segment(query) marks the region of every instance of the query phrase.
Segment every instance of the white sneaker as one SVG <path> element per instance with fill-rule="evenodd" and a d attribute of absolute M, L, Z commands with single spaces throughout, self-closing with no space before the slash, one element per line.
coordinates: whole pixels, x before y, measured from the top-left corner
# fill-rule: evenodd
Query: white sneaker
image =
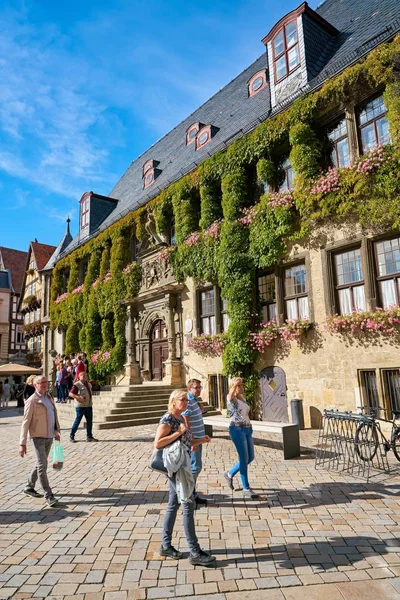
<path fill-rule="evenodd" d="M 47 501 L 48 506 L 52 507 L 58 503 L 58 501 L 55 497 L 54 495 L 53 495 L 48 498 L 46 498 L 46 503 Z"/>
<path fill-rule="evenodd" d="M 251 489 L 253 488 L 246 488 L 248 489 L 243 489 L 243 496 L 246 498 L 250 498 L 252 499 L 261 497 L 258 494 Z"/>

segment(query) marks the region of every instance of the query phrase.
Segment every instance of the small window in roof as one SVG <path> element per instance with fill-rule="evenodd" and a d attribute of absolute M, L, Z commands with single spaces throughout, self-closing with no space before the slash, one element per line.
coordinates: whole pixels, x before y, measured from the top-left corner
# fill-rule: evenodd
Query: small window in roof
<path fill-rule="evenodd" d="M 249 97 L 253 96 L 266 86 L 267 81 L 266 74 L 266 70 L 264 69 L 253 75 L 250 79 L 248 83 L 248 95 Z"/>
<path fill-rule="evenodd" d="M 205 145 L 210 141 L 212 136 L 211 129 L 211 125 L 206 125 L 199 130 L 196 137 L 196 150 L 199 149 Z"/>
<path fill-rule="evenodd" d="M 143 166 L 143 176 L 151 169 L 153 169 L 154 165 L 154 161 L 152 160 L 147 160 Z"/>
<path fill-rule="evenodd" d="M 298 39 L 297 25 L 296 20 L 292 20 L 283 26 L 275 36 L 272 41 L 274 66 L 275 72 L 275 82 L 279 82 L 286 77 L 300 65 L 300 57 Z"/>
<path fill-rule="evenodd" d="M 154 175 L 154 169 L 152 168 L 146 172 L 144 179 L 144 187 L 148 187 L 149 186 L 153 183 L 155 178 Z"/>
<path fill-rule="evenodd" d="M 200 124 L 201 123 L 197 122 L 191 125 L 187 130 L 186 135 L 186 144 L 188 145 L 196 140 L 196 136 L 200 128 Z"/>

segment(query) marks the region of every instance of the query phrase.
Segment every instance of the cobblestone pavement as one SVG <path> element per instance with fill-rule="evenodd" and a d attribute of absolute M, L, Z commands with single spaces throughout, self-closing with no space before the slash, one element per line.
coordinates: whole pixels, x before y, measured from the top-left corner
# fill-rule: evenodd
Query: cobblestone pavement
<path fill-rule="evenodd" d="M 17 454 L 21 418 L 13 408 L 0 413 L 0 599 L 46 598 L 64 600 L 134 600 L 193 597 L 203 600 L 291 600 L 356 599 L 368 600 L 400 598 L 400 477 L 396 475 L 371 483 L 315 469 L 312 449 L 317 443 L 317 433 L 308 431 L 302 433 L 303 454 L 300 459 L 284 461 L 276 436 L 255 432 L 256 457 L 250 468 L 250 482 L 261 495 L 259 500 L 244 501 L 240 490 L 230 491 L 221 474 L 237 460 L 226 430 L 219 430 L 204 452 L 204 468 L 199 479 L 199 490 L 209 497 L 209 505 L 196 511 L 196 527 L 203 548 L 212 550 L 217 557 L 216 568 L 192 567 L 186 558 L 180 561 L 162 560 L 158 554 L 167 495 L 165 478 L 147 468 L 155 426 L 100 431 L 100 443 L 86 444 L 82 429 L 77 434 L 78 444 L 70 445 L 66 429 L 63 434 L 66 457 L 64 470 L 50 473 L 51 484 L 61 503 L 55 508 L 44 507 L 44 502 L 26 497 L 21 493 L 33 461 L 32 448 L 23 460 Z M 181 519 L 178 514 L 174 545 L 187 552 Z"/>

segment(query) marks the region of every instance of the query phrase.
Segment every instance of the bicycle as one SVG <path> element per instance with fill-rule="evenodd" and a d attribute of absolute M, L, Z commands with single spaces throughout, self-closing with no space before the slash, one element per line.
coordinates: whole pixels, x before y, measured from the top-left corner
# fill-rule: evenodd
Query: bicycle
<path fill-rule="evenodd" d="M 400 425 L 396 424 L 396 420 L 400 419 L 400 411 L 392 411 L 392 420 L 380 418 L 378 415 L 379 411 L 388 412 L 387 409 L 380 407 L 361 407 L 362 410 L 369 409 L 369 415 L 363 414 L 359 416 L 359 423 L 357 426 L 354 438 L 354 443 L 356 452 L 361 460 L 368 462 L 372 461 L 376 454 L 379 444 L 379 435 L 383 443 L 383 448 L 386 455 L 391 449 L 397 459 L 400 463 Z M 386 438 L 381 429 L 380 422 L 391 423 L 392 427 L 390 439 Z"/>

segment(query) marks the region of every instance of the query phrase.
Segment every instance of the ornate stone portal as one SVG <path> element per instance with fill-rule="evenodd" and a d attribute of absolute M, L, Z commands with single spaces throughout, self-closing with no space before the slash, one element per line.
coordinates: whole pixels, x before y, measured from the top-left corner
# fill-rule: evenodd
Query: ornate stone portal
<path fill-rule="evenodd" d="M 122 383 L 136 384 L 151 380 L 161 380 L 166 384 L 180 387 L 183 383 L 183 376 L 181 358 L 182 354 L 181 291 L 186 286 L 177 283 L 172 274 L 172 270 L 168 261 L 163 255 L 163 246 L 148 246 L 158 239 L 150 236 L 140 249 L 140 254 L 142 270 L 142 278 L 141 287 L 137 298 L 129 301 L 128 308 L 128 316 L 126 328 L 127 350 L 127 358 L 125 366 L 125 376 Z M 163 333 L 157 337 L 158 326 Z M 161 361 L 161 367 L 155 366 L 157 361 Z"/>

